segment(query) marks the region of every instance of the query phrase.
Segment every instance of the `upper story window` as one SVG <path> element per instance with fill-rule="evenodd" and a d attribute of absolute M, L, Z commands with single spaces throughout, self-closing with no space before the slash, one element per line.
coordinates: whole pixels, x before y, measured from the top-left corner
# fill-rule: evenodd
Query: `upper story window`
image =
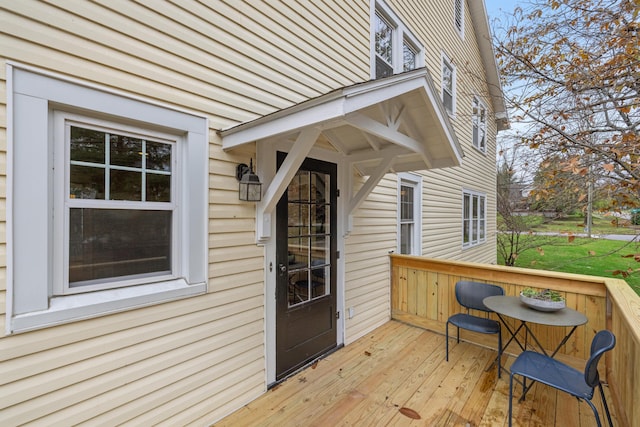
<path fill-rule="evenodd" d="M 482 152 L 486 152 L 487 117 L 487 110 L 485 104 L 477 97 L 473 97 L 472 115 L 473 137 L 473 145 Z"/>
<path fill-rule="evenodd" d="M 442 59 L 442 98 L 444 106 L 451 115 L 455 114 L 455 100 L 456 78 L 456 71 L 455 67 L 447 57 L 443 54 Z"/>
<path fill-rule="evenodd" d="M 407 71 L 423 66 L 423 49 L 421 45 L 408 29 L 389 7 L 384 2 L 376 2 L 372 11 L 372 65 L 372 76 L 377 79 L 387 77 L 400 72 Z"/>
<path fill-rule="evenodd" d="M 471 247 L 483 243 L 486 239 L 486 196 L 481 193 L 465 190 L 463 193 L 463 247 Z"/>
<path fill-rule="evenodd" d="M 380 78 L 387 77 L 393 74 L 393 28 L 387 21 L 376 12 L 375 17 L 375 47 L 376 59 L 375 66 L 376 72 L 375 77 Z"/>
<path fill-rule="evenodd" d="M 454 24 L 456 29 L 462 37 L 464 33 L 464 0 L 454 0 Z"/>
<path fill-rule="evenodd" d="M 422 193 L 421 178 L 417 175 L 405 173 L 399 174 L 398 195 L 398 201 L 399 205 L 398 214 L 398 252 L 402 254 L 421 255 L 421 211 Z"/>

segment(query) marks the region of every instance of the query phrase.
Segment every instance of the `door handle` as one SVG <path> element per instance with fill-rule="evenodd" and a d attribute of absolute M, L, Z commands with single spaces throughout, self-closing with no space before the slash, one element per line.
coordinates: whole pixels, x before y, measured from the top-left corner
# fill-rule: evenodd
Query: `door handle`
<path fill-rule="evenodd" d="M 279 270 L 279 274 L 282 276 L 283 275 L 287 272 L 287 266 L 283 264 L 279 264 L 278 266 Z"/>

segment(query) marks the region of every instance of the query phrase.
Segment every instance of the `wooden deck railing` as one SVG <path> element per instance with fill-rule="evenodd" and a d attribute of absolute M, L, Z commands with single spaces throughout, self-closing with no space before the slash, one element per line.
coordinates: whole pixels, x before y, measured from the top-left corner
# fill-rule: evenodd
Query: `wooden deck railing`
<path fill-rule="evenodd" d="M 591 341 L 596 332 L 602 329 L 609 329 L 615 334 L 617 341 L 615 349 L 607 354 L 604 368 L 601 373 L 609 384 L 622 425 L 640 425 L 640 363 L 640 299 L 623 280 L 536 270 L 397 255 L 391 255 L 391 305 L 393 318 L 444 334 L 446 321 L 449 316 L 462 310 L 455 298 L 454 287 L 457 280 L 471 280 L 497 284 L 503 287 L 507 295 L 517 295 L 526 287 L 557 290 L 564 295 L 568 306 L 585 314 L 588 319 L 587 324 L 578 328 L 556 356 L 582 370 L 589 354 Z M 532 329 L 546 349 L 553 349 L 567 331 L 563 328 L 534 325 Z M 495 337 L 461 331 L 461 339 L 495 348 Z M 520 348 L 513 344 L 507 349 L 508 353 L 519 354 Z"/>

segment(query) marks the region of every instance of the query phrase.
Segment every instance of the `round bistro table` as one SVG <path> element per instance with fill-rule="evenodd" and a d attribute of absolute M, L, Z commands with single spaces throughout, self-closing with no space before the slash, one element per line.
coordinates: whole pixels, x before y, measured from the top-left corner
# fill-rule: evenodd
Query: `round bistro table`
<path fill-rule="evenodd" d="M 524 352 L 527 348 L 529 334 L 535 342 L 539 350 L 547 356 L 553 358 L 563 345 L 567 342 L 578 326 L 585 324 L 588 320 L 584 314 L 570 308 L 566 307 L 557 311 L 539 311 L 529 307 L 520 301 L 519 297 L 515 296 L 492 296 L 484 299 L 483 302 L 485 306 L 496 313 L 502 323 L 509 332 L 511 336 L 503 348 L 502 353 L 506 349 L 511 342 L 515 341 Z M 550 356 L 540 343 L 538 339 L 528 325 L 529 323 L 560 327 L 571 327 L 571 329 L 561 341 Z M 505 320 L 503 316 L 511 317 L 520 321 L 520 325 L 514 331 Z M 524 328 L 525 330 L 525 338 L 523 343 L 519 340 L 518 335 L 519 331 Z M 520 400 L 523 400 L 532 383 L 528 388 L 524 382 L 523 387 L 523 394 Z"/>

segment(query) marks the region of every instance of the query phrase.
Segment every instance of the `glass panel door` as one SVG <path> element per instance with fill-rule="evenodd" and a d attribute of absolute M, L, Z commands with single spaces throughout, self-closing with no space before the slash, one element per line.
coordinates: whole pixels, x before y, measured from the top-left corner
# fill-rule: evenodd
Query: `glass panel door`
<path fill-rule="evenodd" d="M 331 179 L 329 174 L 302 170 L 297 173 L 288 189 L 288 270 L 289 274 L 288 295 L 288 306 L 292 307 L 326 295 L 330 288 L 330 277 L 327 273 L 330 266 L 329 249 L 331 227 L 329 221 L 330 204 L 325 198 L 325 190 L 330 187 Z"/>

